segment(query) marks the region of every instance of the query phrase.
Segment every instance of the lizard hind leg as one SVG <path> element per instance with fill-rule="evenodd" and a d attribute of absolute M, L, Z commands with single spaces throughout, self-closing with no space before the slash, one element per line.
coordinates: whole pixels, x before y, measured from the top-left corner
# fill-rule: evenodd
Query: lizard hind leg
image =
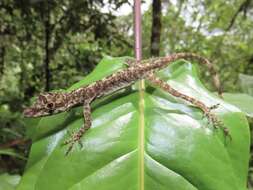
<path fill-rule="evenodd" d="M 71 134 L 70 138 L 68 140 L 64 141 L 63 145 L 69 145 L 69 146 L 65 154 L 68 155 L 69 153 L 72 149 L 75 143 L 78 142 L 82 148 L 81 138 L 85 133 L 91 126 L 92 122 L 91 113 L 90 100 L 89 102 L 85 102 L 83 106 L 83 111 L 84 123 L 82 127 L 76 132 Z"/>
<path fill-rule="evenodd" d="M 202 102 L 196 99 L 182 93 L 178 91 L 173 88 L 168 84 L 164 81 L 160 79 L 153 74 L 152 73 L 148 75 L 147 79 L 151 84 L 152 85 L 160 87 L 162 89 L 167 92 L 176 97 L 181 98 L 191 103 L 202 110 L 204 113 L 204 117 L 205 115 L 208 119 L 209 123 L 210 123 L 213 125 L 214 129 L 218 129 L 219 128 L 223 130 L 224 135 L 230 137 L 228 138 L 232 139 L 230 133 L 229 135 L 229 131 L 225 126 L 224 128 L 224 124 L 220 121 L 216 115 L 211 112 L 212 110 L 217 108 L 219 105 L 220 104 L 213 105 L 215 106 L 208 107 Z"/>

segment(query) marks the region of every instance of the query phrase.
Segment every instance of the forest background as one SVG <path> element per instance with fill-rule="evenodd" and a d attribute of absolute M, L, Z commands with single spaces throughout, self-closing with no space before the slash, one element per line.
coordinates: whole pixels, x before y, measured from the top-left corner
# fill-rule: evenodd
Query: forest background
<path fill-rule="evenodd" d="M 134 56 L 133 45 L 133 34 L 132 7 L 133 1 L 121 0 L 78 0 L 74 1 L 68 0 L 0 0 L 0 7 L 0 175 L 5 173 L 22 175 L 29 152 L 30 140 L 26 138 L 22 112 L 25 106 L 29 105 L 32 97 L 43 91 L 49 91 L 55 89 L 63 89 L 78 81 L 93 70 L 96 65 L 103 56 Z M 143 58 L 167 55 L 177 52 L 194 52 L 202 55 L 210 59 L 218 70 L 225 92 L 246 93 L 253 96 L 253 0 L 232 0 L 228 1 L 220 0 L 168 0 L 164 1 L 158 0 L 144 2 L 146 8 L 143 14 L 142 32 L 143 38 Z M 201 80 L 209 89 L 214 90 L 211 83 L 210 74 L 204 68 L 200 67 Z M 249 177 L 249 187 L 253 186 L 252 162 L 250 162 Z"/>

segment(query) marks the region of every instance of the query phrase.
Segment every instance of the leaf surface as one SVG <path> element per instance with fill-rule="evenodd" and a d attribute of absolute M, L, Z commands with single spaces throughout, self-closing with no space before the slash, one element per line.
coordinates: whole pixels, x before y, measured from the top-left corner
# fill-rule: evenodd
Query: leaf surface
<path fill-rule="evenodd" d="M 0 190 L 15 190 L 15 188 L 17 185 L 20 179 L 20 176 L 18 175 L 10 175 L 6 173 L 2 174 L 0 176 Z"/>
<path fill-rule="evenodd" d="M 249 117 L 253 117 L 253 97 L 247 94 L 239 93 L 224 93 L 224 95 L 223 96 L 226 101 L 236 106 Z"/>
<path fill-rule="evenodd" d="M 178 98 L 172 96 L 155 87 L 147 85 L 142 99 L 138 90 L 131 90 L 121 91 L 108 97 L 97 100 L 92 104 L 92 114 L 93 120 L 92 127 L 82 139 L 83 148 L 76 145 L 70 155 L 63 156 L 67 148 L 60 145 L 68 137 L 67 130 L 78 130 L 83 121 L 81 108 L 75 108 L 69 112 L 39 119 L 29 119 L 29 133 L 34 139 L 25 173 L 17 190 L 51 190 L 60 189 L 79 190 L 83 189 L 92 190 L 116 190 L 120 189 L 131 190 L 246 190 L 247 171 L 249 156 L 249 127 L 244 114 L 237 108 L 214 95 L 201 84 L 194 66 L 188 62 L 179 61 L 172 64 L 167 68 L 156 74 L 179 91 L 204 102 L 208 107 L 220 103 L 219 107 L 213 110 L 228 129 L 232 137 L 232 141 L 225 137 L 221 130 L 215 130 L 208 123 L 201 110 Z M 114 58 L 106 57 L 90 75 L 70 88 L 72 90 L 107 76 L 124 67 L 124 58 Z M 140 109 L 141 100 L 144 106 Z"/>

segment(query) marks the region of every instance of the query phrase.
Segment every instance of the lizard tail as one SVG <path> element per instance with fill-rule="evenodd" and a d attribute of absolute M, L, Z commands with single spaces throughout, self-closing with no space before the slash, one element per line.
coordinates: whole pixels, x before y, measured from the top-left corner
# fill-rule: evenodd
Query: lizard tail
<path fill-rule="evenodd" d="M 209 71 L 212 76 L 213 81 L 214 85 L 218 92 L 218 94 L 221 98 L 222 96 L 222 89 L 221 84 L 218 73 L 217 72 L 213 65 L 208 59 L 196 54 L 192 53 L 177 53 L 161 58 L 163 63 L 165 62 L 169 63 L 178 60 L 178 59 L 195 60 L 202 64 L 206 65 Z"/>

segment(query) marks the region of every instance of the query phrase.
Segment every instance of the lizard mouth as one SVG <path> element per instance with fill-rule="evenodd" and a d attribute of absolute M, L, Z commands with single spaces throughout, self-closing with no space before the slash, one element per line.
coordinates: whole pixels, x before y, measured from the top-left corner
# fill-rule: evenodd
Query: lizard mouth
<path fill-rule="evenodd" d="M 32 108 L 27 108 L 23 111 L 23 115 L 26 117 L 36 117 L 36 113 L 37 113 L 36 109 Z"/>
<path fill-rule="evenodd" d="M 40 109 L 33 107 L 28 108 L 24 109 L 23 113 L 24 117 L 30 118 L 33 117 L 31 118 L 46 116 L 51 115 L 53 114 L 53 110 L 48 110 Z"/>

